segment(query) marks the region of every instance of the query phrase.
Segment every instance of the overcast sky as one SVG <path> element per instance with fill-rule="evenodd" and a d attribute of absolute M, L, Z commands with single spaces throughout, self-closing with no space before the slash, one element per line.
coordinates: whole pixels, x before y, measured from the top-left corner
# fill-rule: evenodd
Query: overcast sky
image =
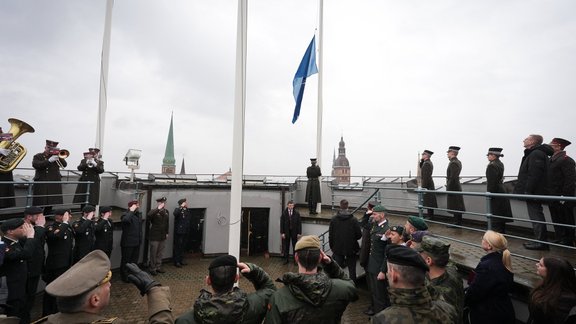
<path fill-rule="evenodd" d="M 530 133 L 542 134 L 547 142 L 557 136 L 576 142 L 576 1 L 497 0 L 469 1 L 448 0 L 360 1 L 327 0 L 324 13 L 324 101 L 322 169 L 326 176 L 330 173 L 333 152 L 343 134 L 353 175 L 405 175 L 416 172 L 417 153 L 425 149 L 434 151 L 435 175 L 444 175 L 447 164 L 445 151 L 449 145 L 461 146 L 462 175 L 484 175 L 487 149 L 492 146 L 504 147 L 506 175 L 516 175 L 523 151 L 522 140 Z M 128 148 L 142 149 L 141 172 L 160 172 L 172 111 L 174 115 L 175 151 L 178 172 L 185 157 L 187 173 L 223 173 L 231 166 L 237 7 L 237 0 L 116 0 L 113 13 L 104 158 L 107 171 L 127 171 L 122 160 Z M 19 167 L 30 167 L 33 154 L 43 151 L 45 138 L 61 142 L 59 146 L 70 150 L 69 167 L 75 168 L 85 151 L 95 143 L 100 67 L 106 0 L 78 1 L 5 0 L 0 3 L 0 124 L 6 132 L 10 116 L 22 119 L 36 128 L 35 134 L 24 134 L 18 140 L 30 151 Z M 299 121 L 291 125 L 293 110 L 292 79 L 318 24 L 318 3 L 311 0 L 249 0 L 245 167 L 245 174 L 302 175 L 316 151 L 317 74 L 308 80 Z M 576 155 L 576 144 L 567 148 L 568 154 Z"/>

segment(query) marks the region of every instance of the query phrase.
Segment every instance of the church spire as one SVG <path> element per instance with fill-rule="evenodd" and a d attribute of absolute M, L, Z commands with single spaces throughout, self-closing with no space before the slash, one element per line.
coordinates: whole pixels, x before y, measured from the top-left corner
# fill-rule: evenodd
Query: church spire
<path fill-rule="evenodd" d="M 175 167 L 176 169 L 174 154 L 174 149 L 173 126 L 173 114 L 172 112 L 169 131 L 165 152 L 165 155 L 163 159 L 162 168 L 162 174 L 175 174 Z"/>
<path fill-rule="evenodd" d="M 181 175 L 185 175 L 186 174 L 185 169 L 185 160 L 183 157 L 182 161 L 180 173 Z"/>

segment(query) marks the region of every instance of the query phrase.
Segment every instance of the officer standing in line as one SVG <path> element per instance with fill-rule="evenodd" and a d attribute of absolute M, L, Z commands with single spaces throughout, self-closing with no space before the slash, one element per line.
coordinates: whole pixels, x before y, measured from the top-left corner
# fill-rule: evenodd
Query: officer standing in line
<path fill-rule="evenodd" d="M 113 225 L 109 218 L 111 215 L 112 208 L 108 206 L 101 206 L 100 209 L 100 218 L 96 222 L 94 229 L 95 238 L 94 249 L 98 249 L 104 251 L 110 259 L 113 247 Z"/>
<path fill-rule="evenodd" d="M 169 227 L 169 213 L 165 206 L 167 199 L 165 196 L 160 198 L 156 199 L 157 207 L 148 212 L 147 217 L 147 221 L 150 227 L 149 230 L 150 251 L 149 256 L 149 273 L 153 275 L 166 272 L 161 268 L 167 237 L 168 239 Z"/>
<path fill-rule="evenodd" d="M 41 274 L 43 273 L 43 270 L 45 258 L 45 251 L 44 247 L 45 243 L 45 230 L 44 226 L 46 222 L 41 208 L 32 206 L 33 207 L 27 207 L 24 211 L 24 222 L 33 226 L 34 230 L 34 236 L 36 244 L 32 256 L 28 261 L 28 278 L 26 286 L 26 293 L 28 298 L 27 309 L 32 309 L 34 305 L 34 300 Z"/>
<path fill-rule="evenodd" d="M 192 216 L 190 211 L 188 208 L 187 199 L 183 198 L 178 201 L 179 207 L 174 209 L 174 231 L 173 254 L 173 262 L 176 267 L 181 267 L 186 264 L 183 259 L 183 256 L 188 242 L 188 238 L 190 231 L 191 222 Z"/>
<path fill-rule="evenodd" d="M 381 311 L 390 305 L 390 301 L 387 290 L 388 284 L 386 277 L 386 264 L 385 249 L 388 244 L 388 240 L 385 234 L 390 228 L 386 215 L 387 210 L 384 206 L 378 205 L 373 208 L 373 225 L 371 231 L 371 246 L 367 269 L 367 279 L 370 290 L 372 294 L 372 307 L 364 312 L 367 315 L 371 316 Z"/>
<path fill-rule="evenodd" d="M 42 278 L 48 284 L 54 280 L 71 267 L 73 259 L 73 254 L 74 232 L 69 224 L 70 214 L 68 210 L 62 209 L 54 210 L 55 221 L 46 227 L 46 243 L 48 247 L 48 252 L 45 264 L 45 272 Z M 44 293 L 43 298 L 43 309 L 42 316 L 44 316 L 58 312 L 56 301 L 54 297 L 48 294 Z"/>
<path fill-rule="evenodd" d="M 83 216 L 78 220 L 73 223 L 72 227 L 75 233 L 74 259 L 74 263 L 78 262 L 81 259 L 86 255 L 93 250 L 95 237 L 94 236 L 94 224 L 93 217 L 94 219 L 95 210 L 94 206 L 90 205 L 86 205 L 82 210 Z"/>

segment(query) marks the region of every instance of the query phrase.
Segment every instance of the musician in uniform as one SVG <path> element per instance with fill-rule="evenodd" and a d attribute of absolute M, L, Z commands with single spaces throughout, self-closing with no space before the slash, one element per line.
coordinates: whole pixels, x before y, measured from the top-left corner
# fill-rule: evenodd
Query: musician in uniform
<path fill-rule="evenodd" d="M 157 208 L 152 209 L 147 215 L 147 219 L 149 226 L 150 255 L 149 270 L 152 275 L 159 273 L 164 273 L 165 271 L 161 268 L 164 251 L 169 231 L 169 211 L 164 207 L 167 199 L 165 196 L 160 198 L 156 199 L 157 204 Z"/>
<path fill-rule="evenodd" d="M 82 211 L 83 214 L 81 218 L 74 222 L 72 226 L 75 234 L 74 259 L 73 258 L 75 264 L 77 262 L 93 250 L 95 238 L 94 233 L 94 219 L 95 210 L 94 206 L 90 205 L 86 205 Z"/>
<path fill-rule="evenodd" d="M 30 323 L 30 317 L 29 310 L 27 306 L 26 286 L 28 274 L 28 260 L 32 258 L 34 249 L 36 245 L 34 237 L 35 232 L 33 226 L 24 222 L 23 218 L 15 218 L 4 221 L 0 227 L 3 234 L 2 238 L 5 248 L 5 253 L 2 268 L 4 276 L 5 274 L 8 293 L 6 304 L 9 306 L 7 310 L 7 315 L 20 318 L 20 323 Z"/>
<path fill-rule="evenodd" d="M 76 193 L 72 203 L 78 203 L 83 208 L 87 200 L 90 205 L 96 206 L 99 205 L 100 183 L 100 174 L 104 172 L 104 162 L 99 157 L 100 150 L 96 148 L 89 148 L 89 152 L 85 152 L 83 158 L 77 168 L 82 174 L 78 181 L 91 181 L 89 193 L 88 190 L 88 184 L 84 183 L 79 183 L 76 189 Z M 87 196 L 87 191 L 89 195 Z"/>
<path fill-rule="evenodd" d="M 101 315 L 110 302 L 111 280 L 112 275 L 110 261 L 104 252 L 96 250 L 86 256 L 46 287 L 46 292 L 56 297 L 60 312 L 43 318 L 39 323 L 134 323 L 134 321 L 127 321 L 117 317 L 107 318 Z M 128 278 L 140 291 L 142 296 L 147 295 L 148 323 L 174 323 L 171 307 L 169 287 L 163 287 L 146 273 L 142 271 L 134 264 L 128 264 L 129 273 Z"/>
<path fill-rule="evenodd" d="M 320 167 L 316 165 L 318 159 L 314 158 L 310 158 L 311 164 L 307 169 L 307 176 L 308 180 L 307 183 L 305 201 L 308 202 L 309 209 L 309 213 L 312 215 L 316 214 L 317 203 L 321 203 L 321 193 L 319 177 L 322 175 Z"/>
<path fill-rule="evenodd" d="M 68 210 L 62 209 L 58 209 L 54 211 L 55 217 L 54 222 L 46 227 L 46 243 L 48 247 L 48 253 L 46 259 L 43 280 L 48 284 L 50 283 L 71 267 L 72 263 L 74 235 L 72 228 L 69 224 L 70 214 Z M 43 310 L 42 315 L 44 316 L 58 312 L 55 297 L 45 293 L 43 296 Z"/>
<path fill-rule="evenodd" d="M 14 184 L 0 184 L 0 208 L 6 208 L 15 206 L 14 191 Z M 11 170 L 9 171 L 0 170 L 0 181 L 6 181 L 13 182 L 13 174 Z M 1 126 L 0 128 L 0 143 L 7 140 L 9 141 L 13 136 L 9 133 L 3 133 Z M 7 157 L 10 153 L 10 149 L 0 148 L 0 158 Z"/>
<path fill-rule="evenodd" d="M 24 211 L 24 222 L 33 226 L 34 232 L 34 236 L 36 243 L 35 247 L 32 253 L 32 257 L 28 261 L 28 277 L 26 287 L 26 291 L 28 299 L 26 309 L 32 309 L 34 305 L 34 301 L 40 278 L 43 272 L 45 257 L 45 229 L 44 225 L 46 223 L 42 208 L 31 206 L 33 207 L 27 207 Z"/>
<path fill-rule="evenodd" d="M 183 198 L 178 201 L 179 207 L 174 209 L 174 231 L 173 254 L 173 262 L 176 267 L 181 267 L 186 264 L 183 259 L 183 255 L 185 251 L 187 244 L 187 239 L 189 235 L 190 231 L 191 221 L 192 217 L 191 212 L 188 208 L 187 199 Z"/>
<path fill-rule="evenodd" d="M 43 181 L 57 182 L 61 181 L 60 167 L 66 167 L 67 163 L 64 158 L 59 157 L 59 151 L 57 147 L 59 143 L 47 139 L 44 152 L 34 155 L 32 165 L 35 170 L 33 189 L 33 206 L 44 206 L 44 215 L 50 215 L 52 212 L 52 205 L 60 205 L 63 203 L 62 192 L 62 185 L 59 183 L 42 184 Z"/>
<path fill-rule="evenodd" d="M 112 211 L 111 207 L 105 206 L 101 206 L 99 212 L 100 210 L 100 218 L 96 222 L 94 229 L 95 238 L 94 249 L 98 249 L 104 251 L 109 258 L 110 258 L 113 247 L 113 224 L 109 218 L 111 215 Z"/>

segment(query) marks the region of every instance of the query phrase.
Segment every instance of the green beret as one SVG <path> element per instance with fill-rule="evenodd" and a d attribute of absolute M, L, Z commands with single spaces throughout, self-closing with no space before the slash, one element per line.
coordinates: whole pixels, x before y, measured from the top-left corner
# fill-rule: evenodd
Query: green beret
<path fill-rule="evenodd" d="M 408 218 L 408 222 L 412 225 L 419 231 L 423 231 L 428 229 L 428 227 L 424 219 L 416 216 L 411 216 Z"/>
<path fill-rule="evenodd" d="M 210 263 L 209 268 L 210 269 L 223 266 L 231 266 L 236 267 L 238 263 L 236 257 L 235 257 L 231 255 L 223 255 L 216 258 Z"/>
<path fill-rule="evenodd" d="M 387 210 L 384 206 L 380 205 L 378 205 L 373 208 L 373 212 L 386 212 Z"/>
<path fill-rule="evenodd" d="M 396 232 L 401 235 L 403 235 L 404 231 L 404 227 L 399 225 L 398 226 L 394 226 L 390 228 L 390 231 L 395 232 Z"/>
<path fill-rule="evenodd" d="M 106 254 L 100 250 L 94 250 L 88 254 L 56 279 L 46 286 L 45 290 L 51 295 L 58 297 L 73 297 L 87 292 L 109 281 L 111 277 L 110 267 L 110 261 Z"/>
<path fill-rule="evenodd" d="M 320 249 L 321 245 L 318 236 L 312 235 L 307 235 L 309 236 L 304 236 L 299 239 L 296 244 L 294 250 L 297 251 L 305 249 Z"/>
<path fill-rule="evenodd" d="M 449 255 L 449 251 L 450 245 L 444 241 L 438 238 L 431 236 L 424 236 L 419 247 L 417 249 L 418 252 L 424 252 L 432 256 L 436 256 L 437 257 Z"/>
<path fill-rule="evenodd" d="M 388 245 L 386 249 L 386 253 L 387 261 L 390 263 L 399 265 L 416 267 L 425 271 L 430 271 L 428 266 L 418 252 L 408 247 L 401 245 Z"/>
<path fill-rule="evenodd" d="M 4 233 L 5 233 L 9 230 L 14 230 L 18 228 L 24 224 L 24 220 L 21 218 L 13 218 L 5 221 L 0 225 L 0 230 Z"/>

